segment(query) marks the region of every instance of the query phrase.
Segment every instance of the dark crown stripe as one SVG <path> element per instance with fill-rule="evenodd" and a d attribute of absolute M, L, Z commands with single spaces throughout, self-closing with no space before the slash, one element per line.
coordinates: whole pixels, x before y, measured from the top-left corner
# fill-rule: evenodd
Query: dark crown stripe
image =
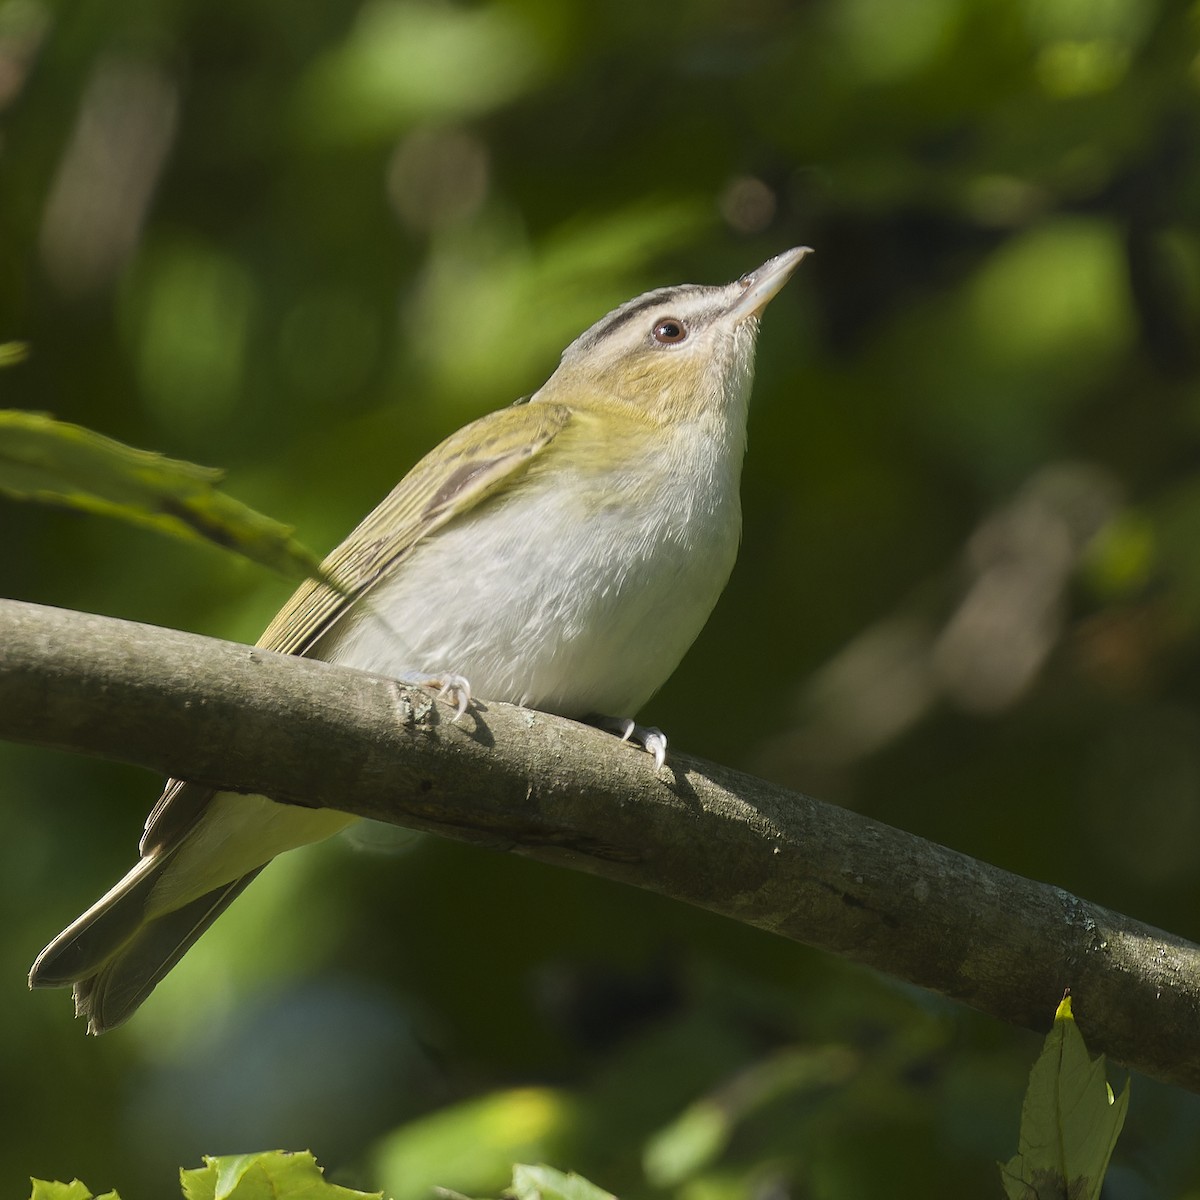
<path fill-rule="evenodd" d="M 651 309 L 668 306 L 672 303 L 704 290 L 696 285 L 685 285 L 680 287 L 661 288 L 638 297 L 615 310 L 586 331 L 577 342 L 578 348 L 587 348 L 595 345 L 620 327 Z M 668 312 L 664 309 L 664 315 L 675 315 Z"/>

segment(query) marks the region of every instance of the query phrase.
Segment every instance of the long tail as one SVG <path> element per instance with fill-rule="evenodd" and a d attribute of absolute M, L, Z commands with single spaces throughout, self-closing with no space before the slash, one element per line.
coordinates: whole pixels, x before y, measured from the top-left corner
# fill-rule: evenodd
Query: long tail
<path fill-rule="evenodd" d="M 213 792 L 171 780 L 148 824 L 140 862 L 117 884 L 43 950 L 30 973 L 30 987 L 73 986 L 77 1015 L 87 1016 L 89 1033 L 98 1034 L 127 1020 L 189 948 L 272 858 L 286 851 L 330 836 L 356 819 L 338 811 L 289 806 L 262 797 Z"/>
<path fill-rule="evenodd" d="M 126 1021 L 176 963 L 257 874 L 261 867 L 176 909 L 147 919 L 147 900 L 174 856 L 169 853 L 143 859 L 128 875 L 46 947 L 35 961 L 28 981 L 33 988 L 73 985 L 76 1015 L 87 1017 L 89 1033 L 99 1034 Z"/>

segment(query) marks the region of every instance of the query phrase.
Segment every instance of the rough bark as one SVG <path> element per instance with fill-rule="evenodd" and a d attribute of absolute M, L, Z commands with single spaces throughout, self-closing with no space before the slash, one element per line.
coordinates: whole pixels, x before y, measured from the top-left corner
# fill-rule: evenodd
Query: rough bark
<path fill-rule="evenodd" d="M 0 601 L 0 737 L 128 762 L 199 782 L 342 810 L 526 856 L 645 888 L 864 963 L 1018 1025 L 1043 1031 L 1067 986 L 1089 1047 L 1153 1076 L 1200 1092 L 1200 947 L 1112 911 L 853 813 L 677 752 L 657 774 L 648 755 L 584 725 L 503 704 L 479 703 L 460 721 L 425 692 L 366 674 L 165 629 L 11 601 Z"/>

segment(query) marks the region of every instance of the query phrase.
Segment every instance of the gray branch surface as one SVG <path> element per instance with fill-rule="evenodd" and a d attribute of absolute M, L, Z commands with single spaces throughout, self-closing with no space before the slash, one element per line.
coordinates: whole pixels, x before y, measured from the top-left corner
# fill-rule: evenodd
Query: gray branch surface
<path fill-rule="evenodd" d="M 1088 1046 L 1149 1075 L 1200 1092 L 1200 947 L 1135 920 L 853 813 L 677 752 L 657 774 L 648 755 L 588 726 L 503 704 L 479 703 L 459 722 L 426 692 L 355 671 L 156 627 L 12 601 L 0 601 L 0 737 L 122 761 L 222 788 L 337 809 L 529 857 L 645 888 L 863 963 L 1022 1027 L 1045 1031 L 1066 987 Z"/>

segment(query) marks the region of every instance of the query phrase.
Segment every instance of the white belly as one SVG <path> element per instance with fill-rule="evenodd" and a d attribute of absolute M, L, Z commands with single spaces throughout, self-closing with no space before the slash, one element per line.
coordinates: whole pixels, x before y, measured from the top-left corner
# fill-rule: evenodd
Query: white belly
<path fill-rule="evenodd" d="M 734 562 L 740 530 L 736 472 L 726 486 L 689 479 L 664 484 L 673 494 L 655 521 L 619 491 L 624 481 L 614 479 L 602 502 L 566 502 L 544 488 L 525 488 L 504 501 L 487 503 L 426 540 L 346 618 L 317 651 L 318 657 L 395 677 L 411 671 L 465 675 L 474 695 L 578 717 L 591 713 L 631 717 L 666 680 L 702 628 L 725 585 Z"/>

